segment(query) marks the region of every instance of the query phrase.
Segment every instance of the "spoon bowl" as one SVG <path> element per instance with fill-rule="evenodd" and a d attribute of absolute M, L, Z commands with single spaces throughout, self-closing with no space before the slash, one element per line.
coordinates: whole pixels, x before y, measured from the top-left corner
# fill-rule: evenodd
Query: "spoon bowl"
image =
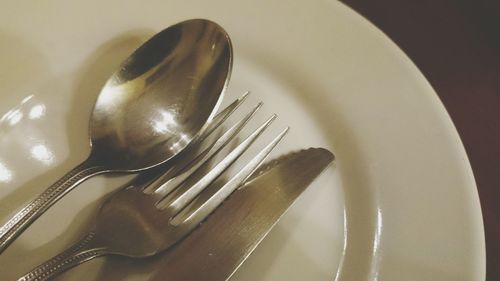
<path fill-rule="evenodd" d="M 228 83 L 232 65 L 232 46 L 228 35 L 220 26 L 208 20 L 196 19 L 182 22 L 165 29 L 146 42 L 124 61 L 120 67 L 106 82 L 97 99 L 90 121 L 90 135 L 91 151 L 89 157 L 59 180 L 19 211 L 0 228 L 0 254 L 4 251 L 25 229 L 56 202 L 75 187 L 87 179 L 98 174 L 113 172 L 135 172 L 147 169 L 167 162 L 184 149 L 203 131 L 216 112 Z"/>
<path fill-rule="evenodd" d="M 226 87 L 231 68 L 232 50 L 229 38 L 222 28 L 214 23 L 206 20 L 189 20 L 170 27 L 157 34 L 133 53 L 109 79 L 101 91 L 93 111 L 90 127 L 93 157 L 100 163 L 113 170 L 128 171 L 136 171 L 151 167 L 167 161 L 184 149 L 195 137 L 213 115 L 221 99 L 221 94 Z"/>

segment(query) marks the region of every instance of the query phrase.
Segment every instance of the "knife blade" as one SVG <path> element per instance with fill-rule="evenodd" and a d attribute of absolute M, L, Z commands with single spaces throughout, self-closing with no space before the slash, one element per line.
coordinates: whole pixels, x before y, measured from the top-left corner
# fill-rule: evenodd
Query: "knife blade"
<path fill-rule="evenodd" d="M 159 270 L 153 274 L 150 281 L 197 281 L 201 280 L 210 281 L 228 280 L 265 237 L 286 211 L 298 197 L 329 164 L 333 161 L 334 157 L 330 151 L 322 148 L 310 148 L 283 156 L 265 165 L 225 202 L 200 226 L 191 234 L 165 255 L 159 265 Z"/>

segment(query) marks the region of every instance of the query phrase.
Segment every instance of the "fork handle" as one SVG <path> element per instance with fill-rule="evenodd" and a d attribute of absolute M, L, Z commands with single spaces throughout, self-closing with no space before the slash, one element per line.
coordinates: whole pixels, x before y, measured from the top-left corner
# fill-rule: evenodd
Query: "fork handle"
<path fill-rule="evenodd" d="M 80 183 L 89 178 L 96 175 L 107 171 L 103 167 L 94 165 L 90 157 L 89 158 L 70 171 L 63 177 L 48 188 L 35 199 L 29 203 L 11 218 L 2 226 L 0 228 L 0 254 L 30 225 L 56 202 Z"/>
<path fill-rule="evenodd" d="M 60 274 L 80 264 L 95 258 L 106 254 L 104 248 L 100 248 L 93 245 L 95 241 L 95 232 L 90 232 L 89 234 L 66 250 L 33 269 L 28 273 L 17 280 L 20 281 L 41 281 L 50 280 Z"/>

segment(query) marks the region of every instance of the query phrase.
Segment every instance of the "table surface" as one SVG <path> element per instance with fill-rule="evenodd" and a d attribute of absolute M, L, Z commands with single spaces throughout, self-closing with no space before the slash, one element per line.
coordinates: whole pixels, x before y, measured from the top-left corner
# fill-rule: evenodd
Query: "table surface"
<path fill-rule="evenodd" d="M 475 177 L 480 198 L 485 228 L 487 263 L 487 281 L 500 281 L 500 202 L 500 160 L 500 33 L 500 5 L 498 1 L 478 0 L 443 0 L 439 1 L 427 0 L 412 1 L 390 0 L 369 1 L 363 0 L 343 0 L 343 2 L 367 18 L 389 36 L 414 62 L 435 89 L 449 113 L 461 137 L 469 158 Z"/>

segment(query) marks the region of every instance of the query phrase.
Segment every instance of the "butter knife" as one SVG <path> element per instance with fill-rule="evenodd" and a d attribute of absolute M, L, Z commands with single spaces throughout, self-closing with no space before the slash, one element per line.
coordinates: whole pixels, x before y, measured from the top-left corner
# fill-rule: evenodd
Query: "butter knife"
<path fill-rule="evenodd" d="M 197 229 L 164 256 L 157 272 L 154 273 L 150 281 L 221 281 L 228 280 L 259 244 L 297 198 L 334 159 L 333 154 L 324 148 L 310 148 L 283 156 L 263 166 L 243 187 L 238 190 L 221 206 Z"/>

